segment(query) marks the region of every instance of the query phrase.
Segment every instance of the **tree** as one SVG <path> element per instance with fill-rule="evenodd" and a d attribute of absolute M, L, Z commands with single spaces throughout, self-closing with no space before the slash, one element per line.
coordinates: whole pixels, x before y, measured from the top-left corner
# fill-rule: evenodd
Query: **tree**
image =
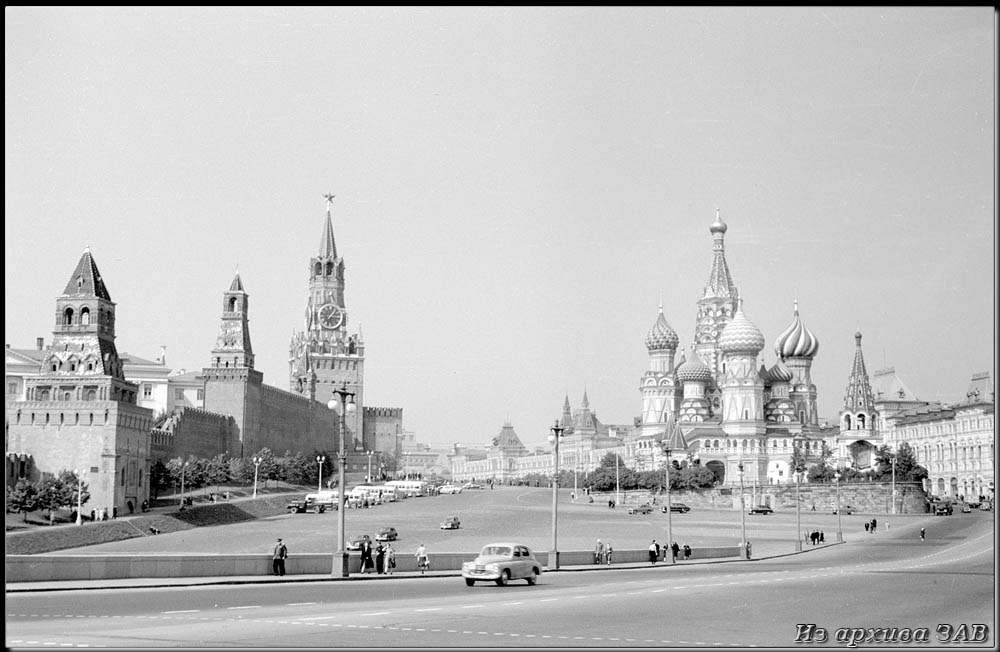
<path fill-rule="evenodd" d="M 171 475 L 169 469 L 162 461 L 158 460 L 150 467 L 149 482 L 152 498 L 157 498 L 162 490 L 168 489 L 171 485 Z"/>
<path fill-rule="evenodd" d="M 9 512 L 24 514 L 23 519 L 26 522 L 28 512 L 36 511 L 38 502 L 37 487 L 25 478 L 21 478 L 11 490 L 6 493 L 6 510 Z"/>
<path fill-rule="evenodd" d="M 74 480 L 72 487 L 67 486 L 62 478 L 69 472 L 63 471 L 59 477 L 47 476 L 41 480 L 37 487 L 37 508 L 48 512 L 49 524 L 53 524 L 55 511 L 75 504 L 76 485 Z M 73 478 L 76 476 L 70 473 Z"/>
<path fill-rule="evenodd" d="M 894 453 L 887 443 L 878 448 L 875 455 L 877 466 L 876 470 L 872 473 L 873 478 L 884 481 L 892 477 L 893 469 L 893 459 L 895 459 L 895 480 L 902 482 L 919 482 L 928 476 L 928 470 L 917 463 L 915 452 L 910 444 L 906 442 L 901 442 Z"/>
<path fill-rule="evenodd" d="M 226 454 L 220 453 L 206 463 L 205 468 L 205 479 L 208 484 L 216 486 L 217 490 L 221 491 L 221 484 L 230 482 L 228 458 Z"/>

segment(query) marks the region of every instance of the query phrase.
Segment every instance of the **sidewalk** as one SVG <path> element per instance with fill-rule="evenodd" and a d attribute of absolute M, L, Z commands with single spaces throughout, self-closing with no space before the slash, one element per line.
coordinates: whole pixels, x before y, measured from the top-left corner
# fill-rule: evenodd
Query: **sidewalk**
<path fill-rule="evenodd" d="M 24 582 L 6 583 L 5 588 L 6 593 L 105 589 L 156 588 L 192 586 L 255 584 L 290 583 L 302 582 L 385 581 L 402 578 L 437 577 L 461 577 L 459 568 L 421 573 L 416 571 L 398 572 L 391 575 L 355 574 L 345 577 L 323 574 L 300 574 L 280 576 L 266 575 L 208 577 L 143 578 Z M 752 560 L 733 558 L 680 561 L 675 564 L 660 562 L 654 567 L 660 569 L 696 565 L 744 563 L 804 553 L 840 544 L 831 542 L 820 546 L 803 547 L 801 552 L 791 550 L 784 552 L 773 546 L 764 546 L 773 549 L 759 552 L 766 553 L 758 557 L 756 549 Z M 572 572 L 651 568 L 649 562 L 632 562 L 607 565 L 588 564 L 584 565 L 561 566 L 557 572 Z M 545 562 L 545 552 L 539 561 Z M 545 566 L 543 573 L 551 572 Z M 787 542 L 788 549 L 794 544 Z"/>

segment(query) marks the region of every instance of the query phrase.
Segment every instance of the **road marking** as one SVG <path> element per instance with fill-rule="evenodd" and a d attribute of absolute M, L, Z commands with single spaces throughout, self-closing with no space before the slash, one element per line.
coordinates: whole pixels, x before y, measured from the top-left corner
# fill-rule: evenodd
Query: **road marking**
<path fill-rule="evenodd" d="M 416 609 L 415 611 L 419 612 L 436 611 L 443 609 L 441 608 L 424 608 L 422 609 Z"/>
<path fill-rule="evenodd" d="M 165 611 L 160 613 L 163 614 L 167 614 L 188 613 L 195 613 L 201 610 L 177 610 L 175 611 Z"/>
<path fill-rule="evenodd" d="M 287 603 L 286 606 L 301 606 L 314 605 L 318 603 L 314 602 L 303 602 L 301 603 Z"/>
<path fill-rule="evenodd" d="M 301 618 L 295 619 L 298 621 L 302 621 L 323 620 L 330 619 L 338 617 L 337 615 L 332 615 L 330 616 L 325 616 L 313 617 Z"/>
<path fill-rule="evenodd" d="M 370 612 L 372 613 L 360 614 L 362 616 L 371 616 L 386 615 L 392 613 L 390 612 Z"/>
<path fill-rule="evenodd" d="M 502 602 L 503 606 L 507 606 L 520 605 L 525 603 L 522 601 L 518 601 L 514 602 L 503 603 Z"/>
<path fill-rule="evenodd" d="M 539 600 L 539 602 L 548 602 L 557 600 L 557 598 L 547 598 Z"/>
<path fill-rule="evenodd" d="M 228 607 L 227 610 L 235 610 L 248 609 L 261 608 L 261 606 L 259 605 L 249 605 L 247 606 L 242 606 Z"/>
<path fill-rule="evenodd" d="M 464 605 L 460 608 L 466 609 L 464 608 L 479 608 L 484 606 L 486 605 L 478 604 L 474 604 L 472 605 Z"/>

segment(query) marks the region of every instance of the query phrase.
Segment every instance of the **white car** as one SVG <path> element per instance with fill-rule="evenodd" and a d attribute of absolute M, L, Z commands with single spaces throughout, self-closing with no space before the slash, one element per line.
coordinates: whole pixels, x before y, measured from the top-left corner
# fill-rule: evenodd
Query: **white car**
<path fill-rule="evenodd" d="M 516 543 L 502 542 L 485 545 L 477 558 L 470 562 L 464 562 L 462 566 L 462 575 L 467 586 L 473 586 L 476 581 L 492 581 L 501 586 L 506 586 L 512 579 L 525 579 L 529 585 L 534 585 L 542 571 L 542 566 L 527 546 Z"/>
<path fill-rule="evenodd" d="M 460 494 L 462 491 L 462 487 L 449 484 L 445 484 L 447 485 L 442 485 L 439 489 L 439 494 Z"/>

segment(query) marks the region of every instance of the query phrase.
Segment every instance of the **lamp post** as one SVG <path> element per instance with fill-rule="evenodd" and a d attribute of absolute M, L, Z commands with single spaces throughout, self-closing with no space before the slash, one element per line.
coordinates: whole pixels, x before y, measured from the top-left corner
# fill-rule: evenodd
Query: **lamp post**
<path fill-rule="evenodd" d="M 795 450 L 794 457 L 794 467 L 796 483 L 796 523 L 797 527 L 795 539 L 796 543 L 795 549 L 798 553 L 802 551 L 802 541 L 801 516 L 800 487 L 801 473 L 805 470 L 803 456 L 805 456 L 803 443 L 807 439 L 800 434 L 793 438 Z"/>
<path fill-rule="evenodd" d="M 552 483 L 552 547 L 549 553 L 548 566 L 550 570 L 558 570 L 559 566 L 557 539 L 557 514 L 559 462 L 559 446 L 561 437 L 564 430 L 559 424 L 557 419 L 554 426 L 550 428 L 553 434 L 548 437 L 549 441 L 553 443 L 554 447 L 554 473 Z"/>
<path fill-rule="evenodd" d="M 667 517 L 666 534 L 667 538 L 666 542 L 666 546 L 671 546 L 673 541 L 672 536 L 672 519 L 670 485 L 670 472 L 671 461 L 670 457 L 671 451 L 669 441 L 665 439 L 661 442 L 665 459 L 665 490 L 666 512 Z M 676 563 L 671 548 L 671 562 Z"/>
<path fill-rule="evenodd" d="M 345 549 L 345 502 L 346 498 L 345 483 L 345 471 L 347 455 L 345 442 L 346 418 L 348 413 L 353 413 L 356 409 L 353 399 L 355 394 L 347 391 L 346 380 L 340 389 L 334 389 L 333 393 L 337 396 L 328 402 L 328 408 L 339 414 L 340 420 L 339 436 L 338 473 L 338 529 L 337 548 L 334 553 L 332 574 L 336 575 L 338 564 L 340 568 L 340 575 L 346 578 L 349 574 L 349 557 Z M 353 400 L 348 403 L 348 398 Z"/>
<path fill-rule="evenodd" d="M 741 459 L 738 464 L 738 473 L 740 481 L 740 499 L 741 533 L 741 539 L 740 543 L 741 553 L 746 550 L 746 540 L 745 517 L 746 513 L 745 504 L 744 481 L 744 466 Z"/>
<path fill-rule="evenodd" d="M 839 471 L 834 474 L 836 490 L 837 524 L 836 542 L 843 542 L 841 519 L 841 508 L 840 497 L 839 482 L 841 475 Z"/>
<path fill-rule="evenodd" d="M 325 455 L 319 455 L 315 458 L 318 464 L 318 488 L 317 492 L 322 492 L 322 482 L 323 466 L 326 459 Z"/>
<path fill-rule="evenodd" d="M 617 506 L 620 502 L 619 474 L 619 456 L 617 452 L 615 454 L 616 484 L 616 492 L 615 505 Z"/>
<path fill-rule="evenodd" d="M 891 496 L 892 505 L 891 506 L 891 512 L 894 516 L 896 513 L 896 500 L 895 477 L 895 469 L 896 457 L 894 452 L 891 458 L 892 473 Z"/>
<path fill-rule="evenodd" d="M 180 498 L 182 507 L 184 503 L 184 495 L 185 473 L 188 463 L 184 462 L 181 466 L 182 473 L 181 476 L 181 496 Z"/>
<path fill-rule="evenodd" d="M 253 498 L 257 498 L 258 473 L 259 467 L 263 460 L 263 458 L 259 456 L 255 456 L 251 459 L 254 465 L 254 481 Z"/>
<path fill-rule="evenodd" d="M 74 474 L 76 475 L 78 482 L 77 508 L 76 523 L 77 526 L 82 525 L 82 474 L 79 470 L 74 470 Z"/>
<path fill-rule="evenodd" d="M 365 451 L 368 458 L 368 467 L 367 482 L 371 483 L 372 480 L 371 475 L 371 462 L 374 451 Z"/>
<path fill-rule="evenodd" d="M 577 474 L 580 466 L 581 444 L 581 440 L 582 438 L 578 436 L 577 439 L 577 449 L 575 458 L 574 463 L 574 488 L 573 495 L 575 500 L 578 495 L 578 491 Z"/>

